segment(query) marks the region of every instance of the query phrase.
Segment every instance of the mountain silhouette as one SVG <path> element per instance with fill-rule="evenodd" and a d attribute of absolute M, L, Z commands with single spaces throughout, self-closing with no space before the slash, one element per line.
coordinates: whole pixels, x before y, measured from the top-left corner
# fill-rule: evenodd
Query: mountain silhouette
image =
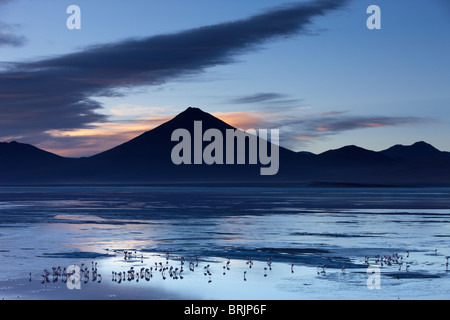
<path fill-rule="evenodd" d="M 235 128 L 208 113 L 196 108 L 191 107 L 169 121 L 121 145 L 86 159 L 77 170 L 77 176 L 82 177 L 84 172 L 89 172 L 89 176 L 109 181 L 119 180 L 140 181 L 144 180 L 155 181 L 177 181 L 181 183 L 187 180 L 194 181 L 234 181 L 259 179 L 261 165 L 206 165 L 174 165 L 171 158 L 172 149 L 180 142 L 171 140 L 172 133 L 178 129 L 186 129 L 194 140 L 194 121 L 201 121 L 203 132 L 209 129 L 217 129 L 225 136 L 226 130 Z M 280 158 L 286 159 L 286 166 L 291 158 L 295 158 L 296 153 L 280 146 Z M 247 146 L 246 155 L 250 151 Z M 205 142 L 204 147 L 210 142 Z"/>
<path fill-rule="evenodd" d="M 20 181 L 29 181 L 41 179 L 45 182 L 48 178 L 48 173 L 54 168 L 62 168 L 75 160 L 71 159 L 68 159 L 40 149 L 28 144 L 24 144 L 15 141 L 8 143 L 0 143 L 0 183 L 4 183 Z"/>
<path fill-rule="evenodd" d="M 151 130 L 146 132 L 127 142 L 93 156 L 84 158 L 65 158 L 26 144 L 16 142 L 0 143 L 0 185 L 23 184 L 97 184 L 210 183 L 225 183 L 235 185 L 245 183 L 277 183 L 303 185 L 450 185 L 450 157 L 448 152 L 443 152 L 424 142 L 418 142 L 410 146 L 396 145 L 388 149 L 377 152 L 354 146 L 345 146 L 339 149 L 327 151 L 318 155 L 307 152 L 295 152 L 279 146 L 279 172 L 273 176 L 261 176 L 260 172 L 262 164 L 249 164 L 248 157 L 246 163 L 231 165 L 208 164 L 175 165 L 171 158 L 172 150 L 180 141 L 171 141 L 172 133 L 178 129 L 186 129 L 194 139 L 194 121 L 201 121 L 203 133 L 209 129 L 217 129 L 225 136 L 226 130 L 235 128 L 208 113 L 196 108 L 190 107 L 172 119 Z M 245 150 L 247 156 L 250 151 L 248 143 Z M 258 142 L 267 144 L 267 141 L 258 138 Z M 203 148 L 211 142 L 203 142 Z M 224 160 L 227 155 L 224 148 Z"/>
<path fill-rule="evenodd" d="M 421 141 L 417 142 L 410 146 L 396 145 L 385 150 L 380 152 L 381 153 L 392 158 L 399 158 L 408 159 L 415 158 L 438 157 L 445 157 L 450 154 L 447 152 L 443 152 L 437 149 L 433 146 L 425 142 Z"/>
<path fill-rule="evenodd" d="M 393 159 L 380 153 L 355 146 L 346 146 L 336 150 L 330 150 L 323 153 L 319 155 L 320 158 L 329 161 L 336 163 L 351 165 L 365 164 L 372 163 L 389 163 L 393 162 Z"/>
<path fill-rule="evenodd" d="M 35 163 L 42 164 L 56 162 L 61 160 L 64 158 L 49 152 L 40 149 L 31 145 L 19 143 L 15 141 L 9 143 L 5 142 L 0 144 L 0 162 L 1 166 L 10 166 L 19 164 L 24 165 L 28 165 L 31 161 Z"/>

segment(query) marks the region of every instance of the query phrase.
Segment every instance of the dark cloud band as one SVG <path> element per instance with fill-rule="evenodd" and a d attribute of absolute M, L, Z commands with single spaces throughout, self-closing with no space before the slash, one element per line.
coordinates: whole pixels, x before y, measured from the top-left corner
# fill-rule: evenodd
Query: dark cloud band
<path fill-rule="evenodd" d="M 94 96 L 116 94 L 118 89 L 135 86 L 160 84 L 177 77 L 199 73 L 212 66 L 232 63 L 237 55 L 254 49 L 262 43 L 278 37 L 295 35 L 305 29 L 314 18 L 341 7 L 347 0 L 329 0 L 295 4 L 278 8 L 246 19 L 141 39 L 131 39 L 117 43 L 94 46 L 78 52 L 26 63 L 11 63 L 7 70 L 0 72 L 0 121 L 3 136 L 22 134 L 26 131 L 44 132 L 47 130 L 84 128 L 91 123 L 105 120 L 104 116 L 97 112 L 101 105 L 90 98 Z"/>

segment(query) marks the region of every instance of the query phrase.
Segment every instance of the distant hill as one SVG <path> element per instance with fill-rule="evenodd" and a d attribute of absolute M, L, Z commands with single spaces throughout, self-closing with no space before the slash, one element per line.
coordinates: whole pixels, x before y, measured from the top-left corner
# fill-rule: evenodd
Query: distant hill
<path fill-rule="evenodd" d="M 380 152 L 382 154 L 394 158 L 410 159 L 415 158 L 440 157 L 445 157 L 449 156 L 449 152 L 442 152 L 426 142 L 421 141 L 415 143 L 411 146 L 397 145 L 390 147 L 390 148 Z"/>
<path fill-rule="evenodd" d="M 125 143 L 91 157 L 78 159 L 66 158 L 44 151 L 33 146 L 16 142 L 0 143 L 0 185 L 21 184 L 90 184 L 94 183 L 117 184 L 188 183 L 225 183 L 230 184 L 253 183 L 274 183 L 312 185 L 450 185 L 450 153 L 441 151 L 424 142 L 418 142 L 410 146 L 397 145 L 379 152 L 368 150 L 355 146 L 345 146 L 339 149 L 327 151 L 318 155 L 307 152 L 294 152 L 283 147 L 279 148 L 280 166 L 279 173 L 274 176 L 260 176 L 261 164 L 223 165 L 174 165 L 171 159 L 172 148 L 180 142 L 170 140 L 174 130 L 184 128 L 194 137 L 194 121 L 202 121 L 203 132 L 212 128 L 217 129 L 225 135 L 226 129 L 235 129 L 221 120 L 197 108 L 189 108 L 169 121 Z M 246 155 L 250 151 L 246 146 Z M 205 142 L 203 147 L 211 143 Z"/>
<path fill-rule="evenodd" d="M 44 164 L 48 162 L 56 162 L 62 160 L 63 158 L 59 156 L 49 152 L 45 151 L 33 146 L 28 144 L 24 144 L 14 141 L 8 143 L 6 142 L 0 143 L 0 165 L 4 166 L 19 165 L 28 165 L 32 163 Z"/>
<path fill-rule="evenodd" d="M 364 149 L 356 146 L 346 146 L 336 150 L 330 150 L 323 153 L 319 155 L 319 158 L 331 162 L 348 165 L 363 165 L 370 164 L 393 163 L 394 161 L 392 158 L 381 153 Z"/>
<path fill-rule="evenodd" d="M 74 163 L 72 159 L 65 158 L 43 150 L 28 144 L 24 144 L 15 141 L 8 143 L 0 143 L 0 183 L 28 181 L 36 181 L 41 180 L 46 182 L 49 177 L 49 173 L 55 168 L 64 167 L 70 163 Z"/>

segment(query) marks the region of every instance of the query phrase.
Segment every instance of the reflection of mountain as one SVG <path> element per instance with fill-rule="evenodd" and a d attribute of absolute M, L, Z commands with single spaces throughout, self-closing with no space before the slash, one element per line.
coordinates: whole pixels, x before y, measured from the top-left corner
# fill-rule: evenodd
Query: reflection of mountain
<path fill-rule="evenodd" d="M 253 165 L 174 165 L 171 160 L 171 151 L 178 142 L 171 142 L 172 131 L 181 128 L 187 129 L 194 137 L 194 121 L 202 121 L 203 131 L 214 127 L 224 133 L 226 129 L 234 129 L 230 125 L 196 108 L 189 108 L 171 120 L 119 146 L 88 158 L 72 159 L 61 157 L 28 145 L 15 142 L 7 143 L 0 143 L 0 184 L 32 183 L 36 184 L 59 183 L 183 183 L 206 182 L 246 183 L 250 182 L 269 183 L 291 183 L 324 185 L 331 184 L 380 185 L 397 184 L 401 185 L 420 184 L 450 184 L 450 153 L 440 151 L 425 142 L 418 142 L 411 146 L 394 146 L 379 153 L 354 146 L 348 146 L 335 150 L 331 150 L 318 155 L 305 152 L 295 152 L 280 147 L 280 170 L 276 176 L 260 176 L 261 164 Z"/>

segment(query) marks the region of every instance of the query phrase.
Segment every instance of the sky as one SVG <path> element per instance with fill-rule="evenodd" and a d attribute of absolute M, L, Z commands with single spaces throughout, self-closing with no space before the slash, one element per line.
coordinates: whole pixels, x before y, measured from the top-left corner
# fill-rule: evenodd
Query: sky
<path fill-rule="evenodd" d="M 280 129 L 281 144 L 293 150 L 319 153 L 349 145 L 379 151 L 396 144 L 410 145 L 417 141 L 426 141 L 441 150 L 450 151 L 450 3 L 446 0 L 321 0 L 316 1 L 240 0 L 135 0 L 131 2 L 98 0 L 0 0 L 0 141 L 29 143 L 60 155 L 72 157 L 89 156 L 123 143 L 163 123 L 189 107 L 198 107 L 239 128 Z M 81 10 L 81 29 L 69 30 L 66 22 L 71 17 L 66 8 L 76 4 Z M 371 17 L 366 8 L 376 4 L 381 10 L 381 29 L 369 29 L 366 22 Z"/>

